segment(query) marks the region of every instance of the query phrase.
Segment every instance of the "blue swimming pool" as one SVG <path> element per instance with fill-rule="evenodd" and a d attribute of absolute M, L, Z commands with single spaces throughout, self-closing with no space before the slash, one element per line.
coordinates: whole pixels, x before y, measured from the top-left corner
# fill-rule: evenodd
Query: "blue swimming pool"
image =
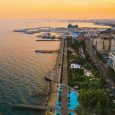
<path fill-rule="evenodd" d="M 57 110 L 56 115 L 61 115 L 61 113 L 62 112 L 58 111 Z"/>
<path fill-rule="evenodd" d="M 77 108 L 79 104 L 78 99 L 78 95 L 76 91 L 70 91 L 68 97 L 69 101 L 68 102 L 68 108 L 69 110 L 73 110 L 77 109 Z"/>
<path fill-rule="evenodd" d="M 78 93 L 74 90 L 70 90 L 68 93 L 68 110 L 76 110 L 79 104 L 78 97 Z M 59 85 L 58 90 L 58 96 L 57 100 L 56 107 L 58 110 L 56 111 L 56 115 L 61 115 L 61 106 L 62 102 L 61 104 L 62 89 L 62 85 Z M 74 115 L 74 112 L 70 112 L 67 114 L 71 115 Z"/>
<path fill-rule="evenodd" d="M 74 112 L 69 112 L 69 114 L 67 115 L 74 115 Z"/>

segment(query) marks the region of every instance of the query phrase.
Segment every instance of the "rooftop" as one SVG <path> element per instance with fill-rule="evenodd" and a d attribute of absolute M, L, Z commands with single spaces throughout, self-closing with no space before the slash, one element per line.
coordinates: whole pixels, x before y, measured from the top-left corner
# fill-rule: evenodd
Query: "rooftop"
<path fill-rule="evenodd" d="M 74 69 L 80 69 L 81 67 L 81 65 L 77 64 L 71 64 L 71 67 L 69 68 Z"/>
<path fill-rule="evenodd" d="M 115 52 L 110 52 L 111 57 L 112 56 L 115 56 Z"/>
<path fill-rule="evenodd" d="M 115 52 L 113 52 L 112 53 L 115 57 Z"/>

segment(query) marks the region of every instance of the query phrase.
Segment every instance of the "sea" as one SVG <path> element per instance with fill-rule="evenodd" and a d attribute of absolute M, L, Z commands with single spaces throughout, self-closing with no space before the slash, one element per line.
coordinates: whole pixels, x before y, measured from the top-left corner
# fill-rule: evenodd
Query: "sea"
<path fill-rule="evenodd" d="M 15 103 L 20 104 L 20 103 L 25 104 L 30 104 L 39 105 L 44 104 L 47 98 L 48 97 L 38 96 L 31 96 L 32 92 L 40 93 L 45 92 L 49 91 L 48 90 L 49 85 L 47 81 L 45 81 L 44 77 L 48 72 L 52 70 L 56 63 L 56 59 L 57 55 L 56 53 L 49 54 L 35 53 L 35 50 L 42 49 L 40 50 L 46 49 L 50 50 L 51 49 L 55 50 L 59 49 L 60 43 L 59 41 L 48 42 L 48 41 L 44 42 L 40 41 L 36 42 L 37 37 L 35 37 L 41 33 L 31 34 L 33 35 L 31 35 L 23 33 L 13 32 L 13 30 L 20 29 L 30 28 L 45 27 L 67 27 L 67 26 L 69 22 L 68 21 L 48 19 L 22 19 L 16 20 L 11 19 L 7 20 L 0 20 L 0 115 L 44 115 L 44 113 L 35 111 L 25 110 L 16 109 L 12 108 L 11 103 Z M 81 27 L 103 27 L 98 25 L 94 25 L 93 23 L 77 22 L 74 21 L 73 25 L 74 24 L 78 24 L 80 28 Z"/>

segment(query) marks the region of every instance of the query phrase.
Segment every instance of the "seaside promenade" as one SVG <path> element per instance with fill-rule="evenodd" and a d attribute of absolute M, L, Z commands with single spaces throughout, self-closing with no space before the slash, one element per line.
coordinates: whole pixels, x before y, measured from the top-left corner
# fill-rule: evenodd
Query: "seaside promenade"
<path fill-rule="evenodd" d="M 50 75 L 47 76 L 47 79 L 51 80 L 52 82 L 53 80 L 52 85 L 55 84 L 56 86 L 55 82 L 57 82 L 57 87 L 59 83 L 60 84 L 65 84 L 63 85 L 62 86 L 62 92 L 61 101 L 62 99 L 61 104 L 62 102 L 60 111 L 61 115 L 68 115 L 68 86 L 67 88 L 68 82 L 68 72 L 67 67 L 68 69 L 67 58 L 67 40 L 65 39 L 61 39 L 60 51 L 59 52 L 57 58 L 57 62 L 54 69 L 50 74 Z M 49 103 L 49 107 L 50 106 L 52 105 L 51 103 L 53 103 L 53 107 L 54 106 L 56 106 L 57 97 L 57 95 L 55 95 L 56 97 L 52 97 L 55 98 L 55 102 L 54 103 L 54 99 L 51 99 Z M 45 115 L 54 115 L 57 113 L 49 112 L 51 113 L 47 112 L 48 114 Z M 52 90 L 54 90 L 54 87 L 52 87 Z M 53 95 L 53 94 L 54 93 L 50 94 Z M 58 94 L 58 89 L 57 92 Z M 57 71 L 58 69 L 58 73 Z"/>
<path fill-rule="evenodd" d="M 64 84 L 66 84 L 62 86 L 62 104 L 61 115 L 68 115 L 68 87 L 64 86 L 67 85 L 68 85 L 68 72 L 67 67 L 68 69 L 67 58 L 67 40 L 64 40 L 64 46 L 63 59 L 62 72 L 62 78 L 61 82 Z"/>
<path fill-rule="evenodd" d="M 54 69 L 45 76 L 45 77 L 48 81 L 52 81 L 50 82 L 51 84 L 51 90 L 56 92 L 53 93 L 53 91 L 50 95 L 48 103 L 48 106 L 55 107 L 57 102 L 58 96 L 58 87 L 62 80 L 62 68 L 63 70 L 62 66 L 63 68 L 62 64 L 63 65 L 64 47 L 65 43 L 64 45 L 64 39 L 60 38 L 60 50 L 58 52 L 56 62 Z M 45 115 L 55 115 L 56 114 L 56 110 L 51 112 L 48 110 L 45 112 Z"/>

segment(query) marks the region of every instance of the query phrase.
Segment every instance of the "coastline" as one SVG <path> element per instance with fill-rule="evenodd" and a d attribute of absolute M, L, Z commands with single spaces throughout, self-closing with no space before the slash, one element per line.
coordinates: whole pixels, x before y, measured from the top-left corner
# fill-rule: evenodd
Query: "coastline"
<path fill-rule="evenodd" d="M 47 106 L 56 107 L 56 105 L 58 94 L 58 87 L 59 83 L 57 82 L 51 82 L 49 83 L 50 86 L 50 83 L 51 83 L 51 89 L 52 91 L 48 98 L 47 105 Z M 54 66 L 54 67 L 51 72 L 56 69 L 59 68 L 60 68 L 60 64 L 61 54 L 62 45 L 62 41 L 60 38 L 60 45 L 59 52 L 57 54 L 56 62 Z M 55 111 L 53 111 L 47 110 L 46 112 L 45 110 L 45 115 L 55 115 Z M 60 71 L 58 76 L 60 77 Z M 60 78 L 59 77 L 59 79 L 60 79 Z"/>

